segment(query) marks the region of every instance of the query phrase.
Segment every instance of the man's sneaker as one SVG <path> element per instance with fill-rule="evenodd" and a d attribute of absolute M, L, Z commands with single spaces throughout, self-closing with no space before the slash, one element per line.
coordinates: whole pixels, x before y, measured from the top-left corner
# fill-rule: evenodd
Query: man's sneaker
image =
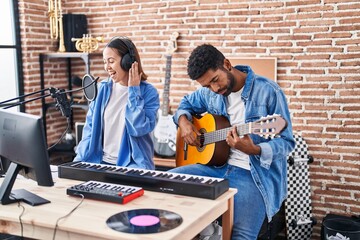
<path fill-rule="evenodd" d="M 222 227 L 218 224 L 217 220 L 209 225 L 203 230 L 199 233 L 198 239 L 201 240 L 222 240 Z"/>

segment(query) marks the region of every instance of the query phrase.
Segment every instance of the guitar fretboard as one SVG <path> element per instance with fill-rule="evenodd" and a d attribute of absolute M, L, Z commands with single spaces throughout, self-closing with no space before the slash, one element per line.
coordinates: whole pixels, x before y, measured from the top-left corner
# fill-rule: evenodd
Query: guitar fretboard
<path fill-rule="evenodd" d="M 162 110 L 162 116 L 167 116 L 169 111 L 169 96 L 170 88 L 171 70 L 171 65 L 172 55 L 166 55 L 166 67 L 165 80 L 163 94 L 163 103 L 161 108 Z"/>
<path fill-rule="evenodd" d="M 226 139 L 227 133 L 234 127 L 227 127 L 229 128 L 225 128 L 202 134 L 202 135 L 199 136 L 200 140 L 200 142 L 204 145 L 205 145 L 217 142 L 222 141 Z M 246 124 L 237 125 L 237 132 L 239 136 L 243 136 L 250 133 L 251 126 L 250 123 L 246 123 Z"/>
<path fill-rule="evenodd" d="M 270 138 L 281 132 L 285 128 L 287 124 L 285 120 L 279 115 L 273 114 L 275 115 L 264 117 L 257 121 L 236 125 L 238 135 L 243 136 L 250 133 L 259 135 L 265 138 Z M 206 132 L 199 136 L 200 143 L 205 146 L 205 145 L 218 142 L 225 140 L 229 131 L 233 129 L 233 126 L 231 127 L 224 128 L 210 132 Z"/>

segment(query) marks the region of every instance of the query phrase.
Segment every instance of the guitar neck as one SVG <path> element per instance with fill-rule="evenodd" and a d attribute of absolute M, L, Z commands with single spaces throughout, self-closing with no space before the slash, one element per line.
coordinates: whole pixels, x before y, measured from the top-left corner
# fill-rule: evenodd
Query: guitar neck
<path fill-rule="evenodd" d="M 227 133 L 235 126 L 231 126 L 231 127 L 221 129 L 210 132 L 204 133 L 203 136 L 204 140 L 203 145 L 205 145 L 221 141 L 225 140 L 227 136 Z M 243 136 L 247 134 L 251 133 L 251 123 L 244 123 L 246 124 L 241 124 L 236 126 L 237 128 L 237 132 L 239 136 Z"/>
<path fill-rule="evenodd" d="M 166 69 L 164 86 L 163 95 L 163 103 L 161 108 L 162 110 L 162 116 L 167 116 L 169 112 L 169 97 L 170 87 L 171 69 L 171 65 L 172 55 L 166 55 Z"/>

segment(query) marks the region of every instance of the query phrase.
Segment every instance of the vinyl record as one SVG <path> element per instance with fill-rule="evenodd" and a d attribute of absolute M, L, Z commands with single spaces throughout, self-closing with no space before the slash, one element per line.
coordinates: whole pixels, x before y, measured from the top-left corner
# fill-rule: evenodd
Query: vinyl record
<path fill-rule="evenodd" d="M 168 211 L 164 210 L 154 209 L 137 209 L 135 210 L 125 211 L 116 214 L 108 218 L 106 222 L 109 227 L 117 231 L 128 233 L 142 234 L 164 232 L 175 228 L 181 224 L 182 220 L 181 216 L 173 212 Z"/>

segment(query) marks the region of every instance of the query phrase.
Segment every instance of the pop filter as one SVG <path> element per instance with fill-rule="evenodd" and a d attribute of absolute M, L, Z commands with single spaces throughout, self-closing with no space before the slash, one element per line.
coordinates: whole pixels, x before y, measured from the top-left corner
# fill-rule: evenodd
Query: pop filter
<path fill-rule="evenodd" d="M 83 91 L 85 96 L 88 101 L 94 101 L 97 95 L 97 79 L 93 79 L 95 78 L 89 74 L 85 74 L 82 81 L 82 85 Z"/>

